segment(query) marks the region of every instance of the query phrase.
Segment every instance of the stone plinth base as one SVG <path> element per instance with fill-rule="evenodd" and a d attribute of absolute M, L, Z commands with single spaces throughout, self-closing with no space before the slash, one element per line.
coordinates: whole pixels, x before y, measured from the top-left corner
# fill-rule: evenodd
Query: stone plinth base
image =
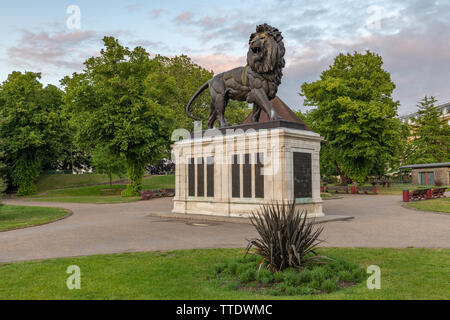
<path fill-rule="evenodd" d="M 251 212 L 259 209 L 261 205 L 277 202 L 297 202 L 297 209 L 306 211 L 309 217 L 323 217 L 320 187 L 320 174 L 319 155 L 322 138 L 299 124 L 285 121 L 272 121 L 270 122 L 197 132 L 192 136 L 176 143 L 173 147 L 173 157 L 176 163 L 176 196 L 174 200 L 174 213 L 181 214 L 212 215 L 234 217 L 248 217 Z"/>

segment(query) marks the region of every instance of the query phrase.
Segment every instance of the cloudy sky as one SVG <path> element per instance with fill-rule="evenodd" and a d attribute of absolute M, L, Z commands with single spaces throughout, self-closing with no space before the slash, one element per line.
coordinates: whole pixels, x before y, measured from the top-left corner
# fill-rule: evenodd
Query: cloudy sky
<path fill-rule="evenodd" d="M 175 0 L 155 1 L 97 0 L 46 0 L 36 1 L 22 0 L 8 1 L 2 0 L 2 10 L 0 22 L 0 81 L 4 81 L 12 70 L 42 71 L 44 83 L 58 84 L 61 77 L 83 69 L 82 62 L 93 55 L 98 55 L 102 45 L 101 39 L 106 35 L 116 36 L 124 44 L 130 47 L 143 46 L 150 52 L 170 56 L 187 54 L 205 68 L 219 72 L 245 64 L 245 58 L 249 36 L 255 29 L 256 25 L 266 22 L 279 28 L 283 33 L 287 50 L 287 65 L 279 96 L 295 109 L 304 109 L 302 98 L 298 95 L 301 83 L 317 80 L 321 72 L 329 66 L 338 53 L 369 50 L 382 54 L 386 70 L 390 72 L 396 85 L 395 98 L 402 102 L 398 114 L 403 115 L 415 111 L 417 102 L 425 95 L 435 95 L 440 102 L 450 101 L 449 77 L 450 69 L 450 0 L 371 1 L 351 0 L 328 1 L 314 0 L 259 0 L 255 1 Z"/>

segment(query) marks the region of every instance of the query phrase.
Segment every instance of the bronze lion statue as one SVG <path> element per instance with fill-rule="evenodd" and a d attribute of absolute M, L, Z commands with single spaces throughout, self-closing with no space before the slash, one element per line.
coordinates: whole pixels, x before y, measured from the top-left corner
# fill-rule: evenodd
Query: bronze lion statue
<path fill-rule="evenodd" d="M 190 110 L 193 103 L 203 91 L 209 88 L 211 97 L 211 112 L 207 122 L 207 128 L 212 129 L 216 120 L 219 120 L 221 127 L 227 127 L 231 125 L 225 120 L 225 110 L 229 100 L 246 101 L 254 104 L 253 121 L 258 122 L 263 109 L 272 121 L 282 119 L 271 106 L 270 101 L 275 98 L 283 75 L 282 71 L 285 66 L 285 47 L 283 41 L 283 37 L 279 30 L 267 24 L 257 26 L 256 33 L 251 34 L 249 45 L 249 50 L 247 56 L 247 66 L 234 69 L 217 75 L 212 79 L 203 85 L 190 100 L 186 108 L 187 115 L 191 118 L 201 122 L 201 120 L 193 116 Z"/>

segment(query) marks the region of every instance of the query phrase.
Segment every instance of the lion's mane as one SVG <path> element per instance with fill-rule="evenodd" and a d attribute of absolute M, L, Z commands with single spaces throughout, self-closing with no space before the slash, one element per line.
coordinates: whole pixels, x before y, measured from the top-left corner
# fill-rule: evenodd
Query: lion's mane
<path fill-rule="evenodd" d="M 257 26 L 256 32 L 251 35 L 249 43 L 251 44 L 255 37 L 265 34 L 264 49 L 264 57 L 262 62 L 255 62 L 250 47 L 247 58 L 247 63 L 252 70 L 262 76 L 266 79 L 274 82 L 277 86 L 281 84 L 281 80 L 283 75 L 282 71 L 285 66 L 285 61 L 284 57 L 286 52 L 281 32 L 277 29 L 267 24 Z"/>

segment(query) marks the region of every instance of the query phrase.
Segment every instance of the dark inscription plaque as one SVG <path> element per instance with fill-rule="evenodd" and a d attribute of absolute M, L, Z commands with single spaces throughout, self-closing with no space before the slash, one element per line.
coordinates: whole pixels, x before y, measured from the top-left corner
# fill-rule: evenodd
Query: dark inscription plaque
<path fill-rule="evenodd" d="M 188 187 L 189 197 L 195 197 L 195 169 L 194 158 L 190 158 L 189 160 L 188 169 L 188 182 L 189 186 Z"/>
<path fill-rule="evenodd" d="M 214 197 L 214 157 L 210 157 L 208 158 L 207 159 L 207 197 Z"/>
<path fill-rule="evenodd" d="M 234 155 L 232 159 L 232 197 L 235 198 L 240 198 L 240 166 L 239 155 Z"/>
<path fill-rule="evenodd" d="M 264 177 L 263 172 L 264 164 L 263 166 L 264 158 L 264 154 L 262 153 L 258 153 L 256 154 L 255 173 L 255 198 L 261 198 L 263 199 L 265 197 L 264 192 Z"/>
<path fill-rule="evenodd" d="M 294 153 L 294 199 L 312 198 L 312 158 L 311 154 L 307 153 Z"/>
<path fill-rule="evenodd" d="M 243 166 L 243 194 L 244 198 L 252 198 L 252 188 L 251 169 L 252 167 L 251 162 L 251 158 L 250 154 L 245 154 L 245 160 Z"/>
<path fill-rule="evenodd" d="M 197 161 L 197 197 L 204 197 L 205 188 L 204 187 L 204 163 L 203 158 L 198 158 Z"/>

